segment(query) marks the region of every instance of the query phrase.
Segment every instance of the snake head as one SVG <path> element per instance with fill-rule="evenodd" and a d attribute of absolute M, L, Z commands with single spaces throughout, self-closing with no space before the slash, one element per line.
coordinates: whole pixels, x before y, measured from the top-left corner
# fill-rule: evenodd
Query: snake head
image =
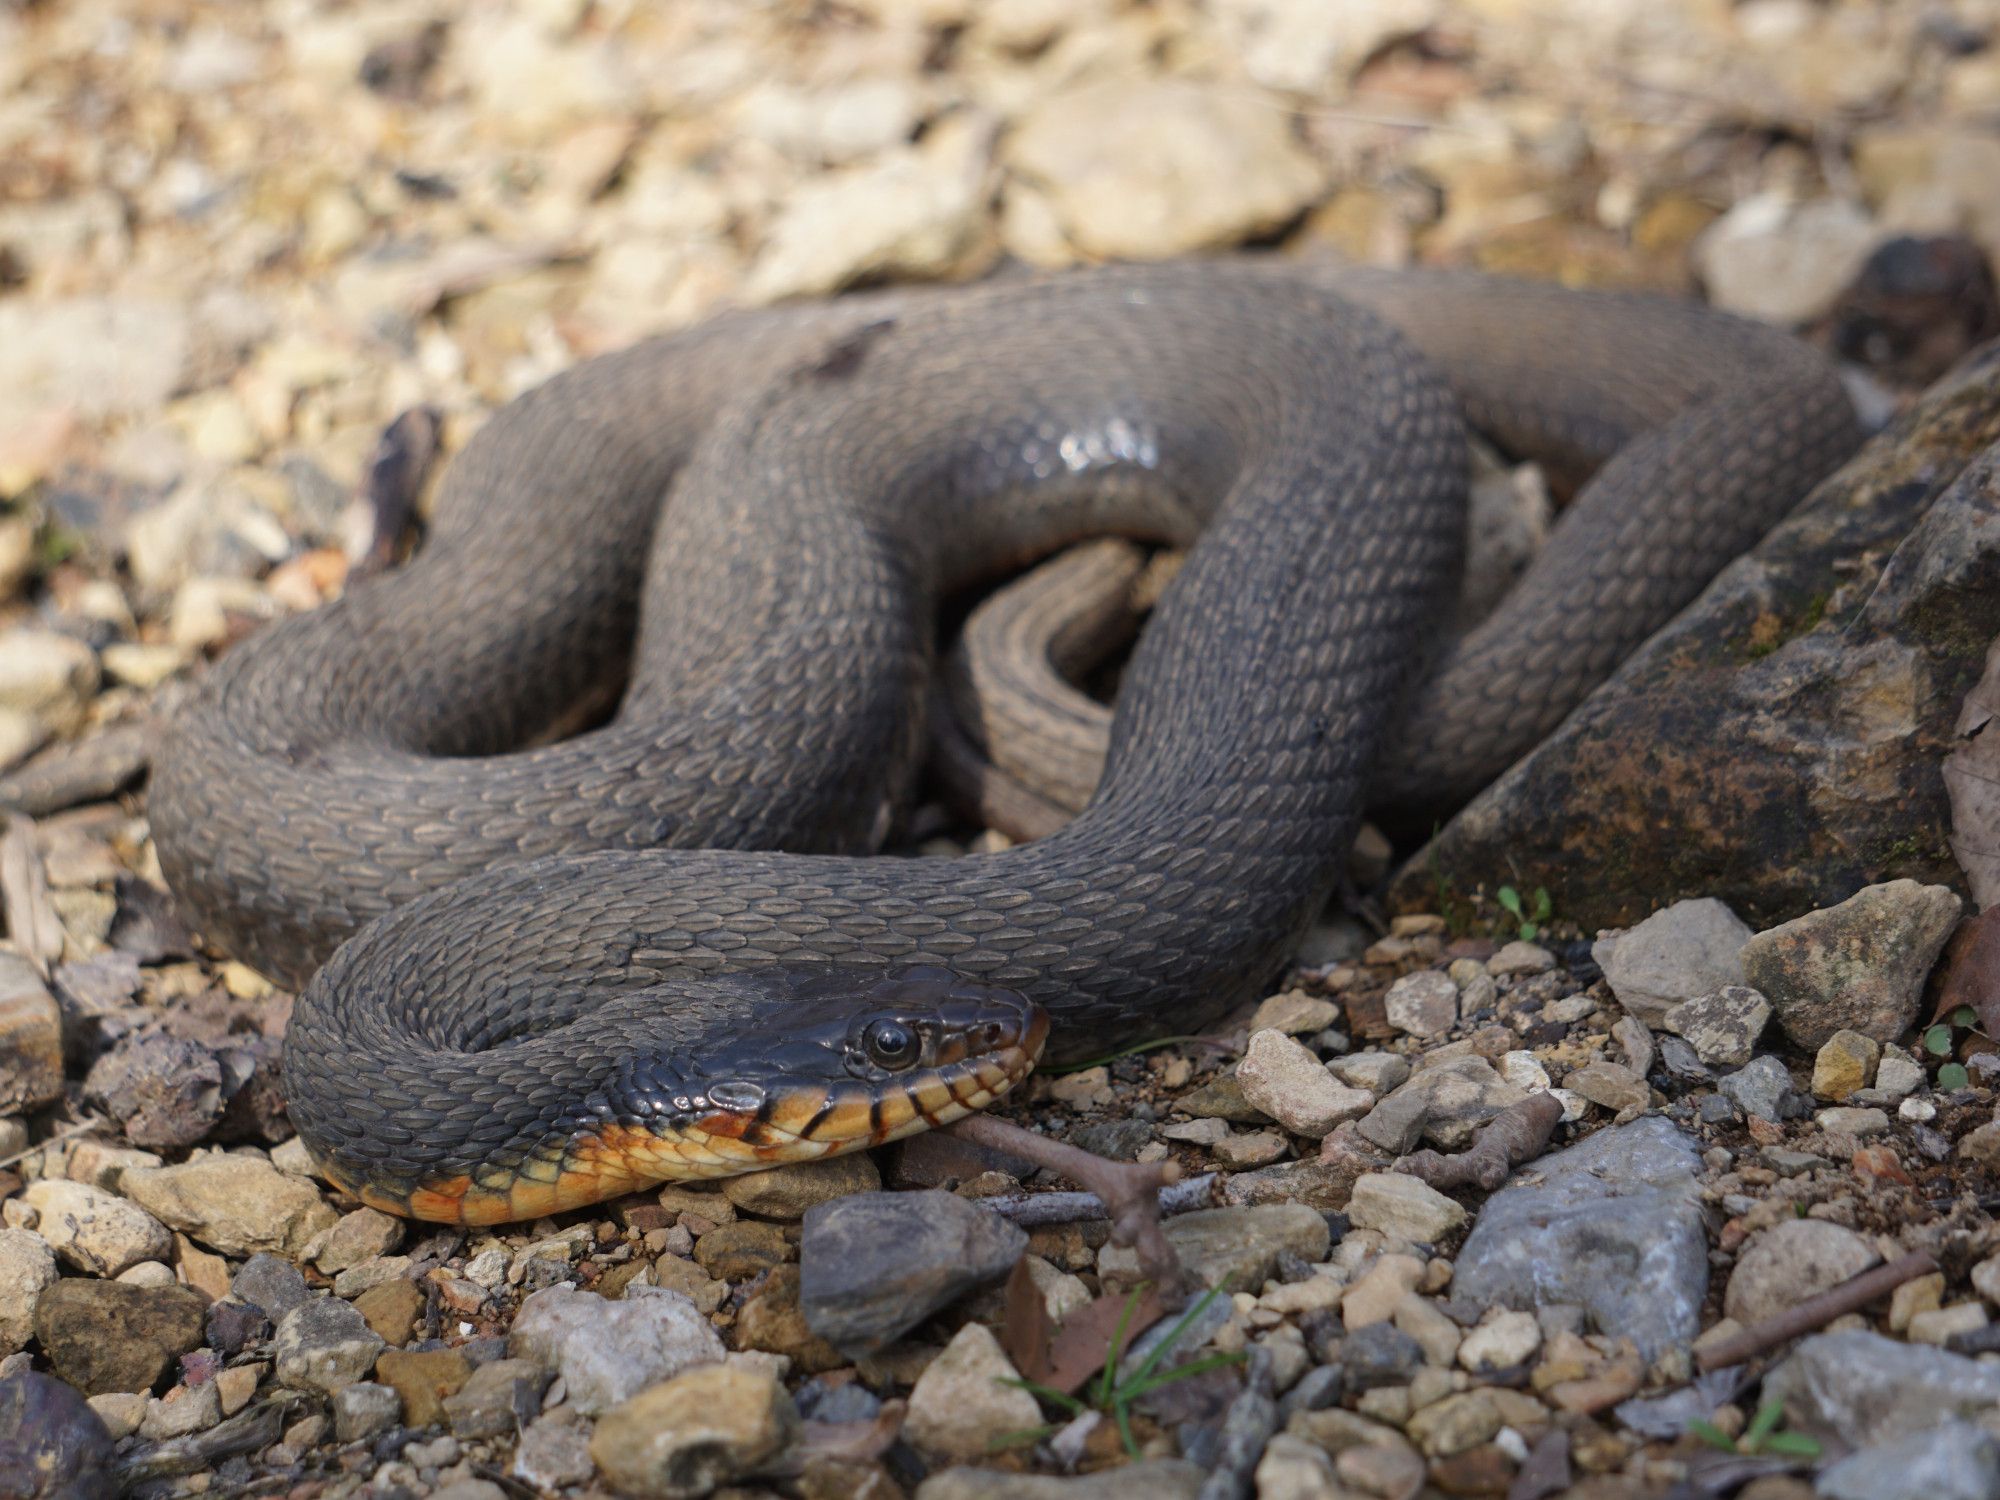
<path fill-rule="evenodd" d="M 1041 1053 L 1050 1025 L 1046 1012 L 1017 992 L 928 966 L 886 971 L 843 966 L 812 966 L 760 971 L 751 980 L 767 996 L 762 1004 L 731 1006 L 729 1027 L 680 1054 L 681 1085 L 656 1113 L 655 1132 L 684 1158 L 683 1175 L 715 1175 L 875 1146 L 960 1118 L 993 1102 L 1026 1076 Z"/>

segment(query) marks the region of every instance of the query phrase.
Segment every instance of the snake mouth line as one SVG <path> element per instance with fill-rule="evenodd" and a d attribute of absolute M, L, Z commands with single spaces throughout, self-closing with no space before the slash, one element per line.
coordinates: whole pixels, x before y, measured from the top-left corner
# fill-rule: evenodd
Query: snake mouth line
<path fill-rule="evenodd" d="M 477 1226 L 522 1220 L 575 1209 L 664 1182 L 723 1178 L 785 1164 L 818 1160 L 890 1143 L 982 1110 L 1015 1088 L 1032 1070 L 1046 1043 L 1050 1018 L 1037 1007 L 1016 1037 L 987 1051 L 879 1083 L 802 1084 L 771 1095 L 757 1109 L 712 1109 L 671 1125 L 598 1127 L 572 1133 L 516 1167 L 492 1169 L 432 1180 L 401 1193 L 329 1172 L 335 1183 L 376 1209 L 433 1222 Z"/>

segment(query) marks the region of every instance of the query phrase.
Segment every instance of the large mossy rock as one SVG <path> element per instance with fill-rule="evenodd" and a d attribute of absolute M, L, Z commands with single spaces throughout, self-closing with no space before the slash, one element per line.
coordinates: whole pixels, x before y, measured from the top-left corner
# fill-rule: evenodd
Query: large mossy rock
<path fill-rule="evenodd" d="M 1441 901 L 1504 885 L 1548 888 L 1555 913 L 1589 928 L 1626 924 L 1677 898 L 1719 896 L 1755 927 L 1838 902 L 1870 882 L 1903 877 L 1965 888 L 1947 842 L 1949 817 L 1940 763 L 1953 746 L 1954 721 L 2000 627 L 2000 344 L 1969 357 L 1647 643 L 1548 739 L 1466 807 L 1397 875 L 1392 895 L 1398 908 L 1435 910 Z"/>

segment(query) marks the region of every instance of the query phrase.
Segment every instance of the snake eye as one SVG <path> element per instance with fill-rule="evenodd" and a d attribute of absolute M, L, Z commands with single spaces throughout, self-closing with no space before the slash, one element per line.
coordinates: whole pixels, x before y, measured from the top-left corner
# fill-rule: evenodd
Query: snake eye
<path fill-rule="evenodd" d="M 891 1070 L 905 1069 L 916 1061 L 920 1050 L 917 1036 L 910 1028 L 899 1022 L 885 1019 L 872 1022 L 863 1033 L 863 1044 L 871 1060 L 880 1067 Z"/>

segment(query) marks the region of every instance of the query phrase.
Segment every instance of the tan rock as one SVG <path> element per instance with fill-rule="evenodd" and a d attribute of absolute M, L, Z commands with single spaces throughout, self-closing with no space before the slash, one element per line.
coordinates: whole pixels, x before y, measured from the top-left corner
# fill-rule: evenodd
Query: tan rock
<path fill-rule="evenodd" d="M 960 1329 L 946 1349 L 931 1362 L 912 1389 L 904 1431 L 906 1438 L 921 1451 L 940 1458 L 967 1461 L 986 1457 L 993 1441 L 1009 1433 L 1034 1428 L 1042 1423 L 1039 1405 L 1031 1394 L 1005 1382 L 1019 1377 L 991 1332 L 981 1324 L 971 1323 Z"/>
<path fill-rule="evenodd" d="M 1072 245 L 1085 255 L 1116 259 L 1156 259 L 1228 245 L 1283 224 L 1311 204 L 1325 183 L 1325 169 L 1297 143 L 1284 111 L 1243 93 L 1152 79 L 1136 78 L 1098 83 L 1054 94 L 1030 107 L 1005 141 L 1005 161 L 1011 171 L 1041 190 Z"/>
<path fill-rule="evenodd" d="M 1811 1088 L 1817 1097 L 1839 1103 L 1871 1084 L 1882 1053 L 1881 1043 L 1857 1031 L 1843 1028 L 1835 1032 L 1819 1049 L 1815 1058 Z"/>

